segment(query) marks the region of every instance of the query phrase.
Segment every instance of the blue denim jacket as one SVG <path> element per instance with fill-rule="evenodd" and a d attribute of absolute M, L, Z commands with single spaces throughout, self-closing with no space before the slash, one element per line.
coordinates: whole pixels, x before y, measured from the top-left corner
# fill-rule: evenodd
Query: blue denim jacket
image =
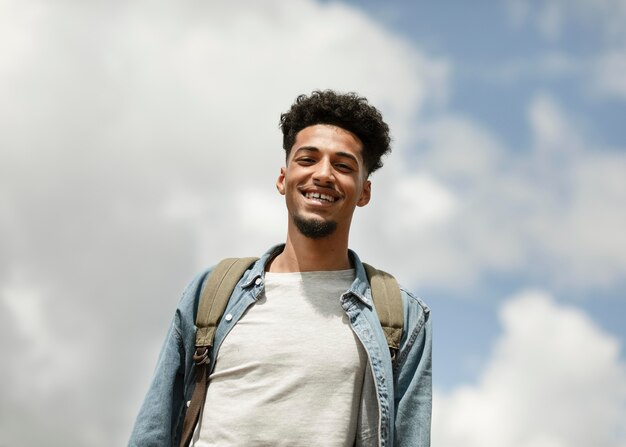
<path fill-rule="evenodd" d="M 430 313 L 427 305 L 401 287 L 404 312 L 404 329 L 394 372 L 387 343 L 374 308 L 364 267 L 356 254 L 350 250 L 350 257 L 357 275 L 349 290 L 342 295 L 341 304 L 355 333 L 367 352 L 369 361 L 364 380 L 357 427 L 356 446 L 397 446 L 426 447 L 430 445 L 432 387 L 431 378 L 431 351 L 432 335 Z M 195 316 L 202 287 L 209 270 L 195 277 L 183 294 L 160 354 L 152 381 L 139 413 L 128 446 L 178 446 L 187 402 L 193 393 L 195 372 L 192 358 L 195 348 Z M 224 338 L 249 306 L 253 305 L 263 290 L 265 267 L 268 261 L 285 248 L 280 245 L 268 251 L 244 274 L 234 290 L 224 314 L 232 318 L 222 318 L 216 331 L 210 366 L 211 371 Z"/>

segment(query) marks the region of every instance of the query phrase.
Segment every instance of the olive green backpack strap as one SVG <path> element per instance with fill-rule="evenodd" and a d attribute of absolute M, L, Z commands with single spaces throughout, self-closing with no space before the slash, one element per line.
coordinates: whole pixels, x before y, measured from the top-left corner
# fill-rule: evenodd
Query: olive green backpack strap
<path fill-rule="evenodd" d="M 403 322 L 404 318 L 402 301 L 400 288 L 395 278 L 391 275 L 370 265 L 363 263 L 370 284 L 372 297 L 377 314 L 391 353 L 392 361 L 395 367 L 396 355 L 399 348 L 403 330 Z"/>
<path fill-rule="evenodd" d="M 200 299 L 196 316 L 196 349 L 193 357 L 196 374 L 195 380 L 196 384 L 184 420 L 180 446 L 185 447 L 189 445 L 200 416 L 205 401 L 209 375 L 208 366 L 210 362 L 209 355 L 213 342 L 217 325 L 237 284 L 245 272 L 258 258 L 229 258 L 222 261 L 213 269 L 206 280 Z"/>

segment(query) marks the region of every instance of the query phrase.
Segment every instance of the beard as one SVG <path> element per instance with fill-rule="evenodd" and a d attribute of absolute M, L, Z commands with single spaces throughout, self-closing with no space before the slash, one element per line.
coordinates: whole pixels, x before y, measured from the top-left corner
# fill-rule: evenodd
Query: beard
<path fill-rule="evenodd" d="M 337 222 L 333 221 L 328 221 L 313 219 L 306 219 L 296 215 L 293 216 L 293 220 L 300 233 L 309 238 L 314 239 L 318 239 L 326 237 L 332 234 L 337 229 Z"/>

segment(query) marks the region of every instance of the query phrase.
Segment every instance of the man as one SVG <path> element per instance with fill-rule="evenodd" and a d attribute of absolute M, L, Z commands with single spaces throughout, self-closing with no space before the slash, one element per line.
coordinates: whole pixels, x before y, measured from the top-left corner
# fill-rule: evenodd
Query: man
<path fill-rule="evenodd" d="M 309 96 L 302 95 L 280 119 L 287 164 L 281 169 L 275 186 L 285 198 L 288 214 L 287 242 L 268 251 L 242 276 L 217 327 L 209 368 L 211 372 L 205 405 L 191 445 L 199 446 L 426 446 L 430 445 L 431 391 L 431 334 L 430 311 L 421 301 L 402 288 L 404 328 L 394 365 L 373 304 L 369 283 L 361 260 L 347 247 L 354 208 L 367 205 L 371 195 L 370 174 L 382 166 L 381 157 L 390 150 L 389 130 L 377 109 L 355 94 L 338 94 L 332 91 L 315 91 Z M 194 314 L 207 272 L 194 279 L 183 295 L 161 353 L 152 384 L 141 409 L 130 440 L 132 446 L 178 446 L 187 402 L 193 392 Z"/>

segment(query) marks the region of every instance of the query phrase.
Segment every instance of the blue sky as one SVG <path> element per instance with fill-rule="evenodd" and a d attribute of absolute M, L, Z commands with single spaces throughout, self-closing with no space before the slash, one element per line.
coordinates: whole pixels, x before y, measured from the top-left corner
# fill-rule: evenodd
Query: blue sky
<path fill-rule="evenodd" d="M 591 96 L 585 84 L 588 80 L 580 69 L 563 67 L 561 74 L 541 73 L 541 67 L 537 67 L 544 58 L 561 56 L 575 60 L 590 60 L 597 56 L 598 49 L 608 47 L 602 21 L 590 19 L 587 23 L 582 23 L 579 17 L 566 18 L 557 35 L 551 38 L 540 32 L 530 18 L 517 25 L 512 17 L 511 2 L 467 2 L 450 0 L 445 2 L 418 2 L 396 1 L 386 2 L 364 1 L 347 2 L 365 10 L 387 27 L 430 53 L 452 59 L 455 68 L 450 107 L 488 126 L 512 148 L 521 150 L 529 144 L 529 133 L 524 117 L 524 108 L 527 97 L 540 89 L 546 89 L 557 95 L 564 105 L 585 120 L 596 141 L 622 148 L 626 130 L 620 123 L 626 111 L 623 99 L 612 94 L 599 100 Z M 530 16 L 550 2 L 524 2 Z"/>
<path fill-rule="evenodd" d="M 85 4 L 0 0 L 0 333 L 0 348 L 6 360 L 0 372 L 0 444 L 23 445 L 106 446 L 124 444 L 148 383 L 162 339 L 182 289 L 196 272 L 224 257 L 257 255 L 285 238 L 285 207 L 273 184 L 284 161 L 277 119 L 298 94 L 321 88 L 358 91 L 381 109 L 394 134 L 394 152 L 372 177 L 373 201 L 355 214 L 350 243 L 362 259 L 391 272 L 432 306 L 435 323 L 433 446 L 483 447 L 624 446 L 626 410 L 626 234 L 626 114 L 626 3 L 622 0 L 431 2 L 335 2 L 308 0 L 250 2 L 92 2 Z"/>

